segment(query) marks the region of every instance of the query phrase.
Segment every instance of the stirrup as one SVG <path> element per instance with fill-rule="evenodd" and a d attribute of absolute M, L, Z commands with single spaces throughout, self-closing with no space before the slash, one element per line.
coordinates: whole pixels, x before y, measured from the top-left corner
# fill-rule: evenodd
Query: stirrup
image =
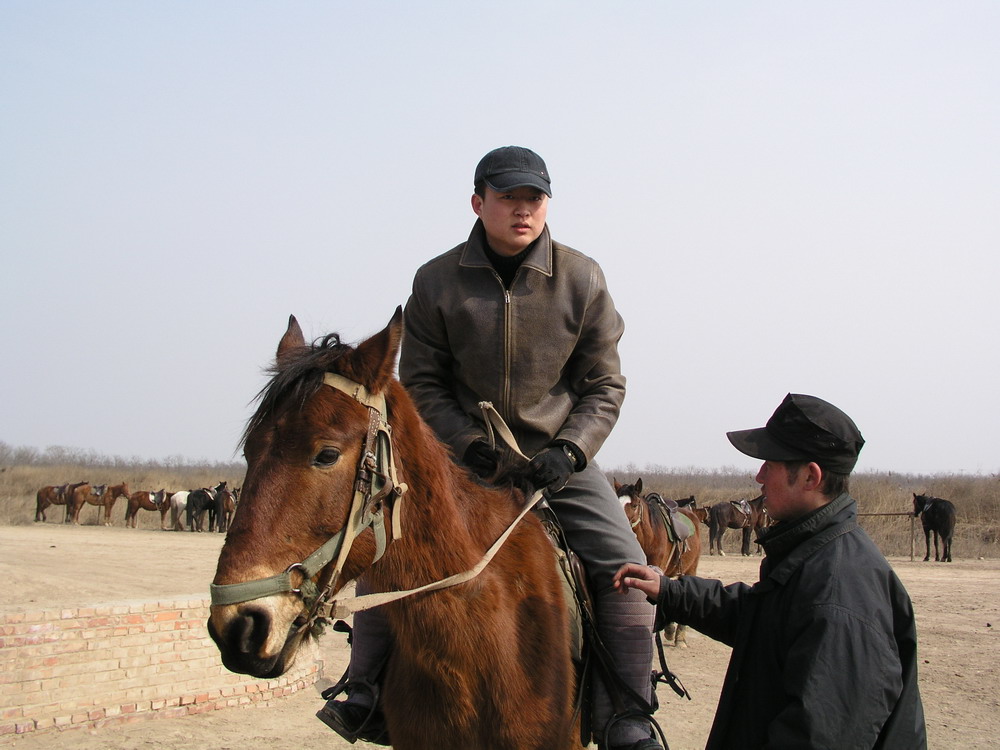
<path fill-rule="evenodd" d="M 598 746 L 599 750 L 623 750 L 635 747 L 642 749 L 644 744 L 651 748 L 657 746 L 653 743 L 658 742 L 661 750 L 669 750 L 669 746 L 661 727 L 651 713 L 640 709 L 635 709 L 615 714 L 605 724 L 603 735 Z M 650 730 L 650 736 L 648 740 L 642 739 L 624 746 L 607 744 L 607 740 L 613 727 L 620 722 L 628 719 L 640 720 L 648 723 Z"/>
<path fill-rule="evenodd" d="M 368 681 L 359 679 L 348 681 L 346 673 L 339 682 L 321 693 L 322 697 L 327 700 L 326 704 L 316 713 L 316 717 L 347 741 L 353 744 L 359 739 L 375 744 L 387 746 L 391 744 L 380 707 L 378 686 Z M 362 688 L 371 695 L 372 701 L 370 707 L 335 700 L 337 695 L 350 689 Z M 359 716 L 366 711 L 356 726 L 349 725 L 342 714 L 346 711 Z"/>

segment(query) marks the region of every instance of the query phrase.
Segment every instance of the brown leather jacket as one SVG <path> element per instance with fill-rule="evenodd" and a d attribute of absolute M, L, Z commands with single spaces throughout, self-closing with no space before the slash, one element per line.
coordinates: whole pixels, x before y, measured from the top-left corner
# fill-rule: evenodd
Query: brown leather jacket
<path fill-rule="evenodd" d="M 601 447 L 616 422 L 626 392 L 617 346 L 625 326 L 611 299 L 602 270 L 595 261 L 569 247 L 552 241 L 547 225 L 518 270 L 507 291 L 484 252 L 486 241 L 483 225 L 478 219 L 468 240 L 427 263 L 417 270 L 404 314 L 404 333 L 398 373 L 423 417 L 460 459 L 473 439 L 486 437 L 479 401 L 491 401 L 509 425 L 523 451 L 530 457 L 559 438 L 577 445 L 588 463 Z"/>

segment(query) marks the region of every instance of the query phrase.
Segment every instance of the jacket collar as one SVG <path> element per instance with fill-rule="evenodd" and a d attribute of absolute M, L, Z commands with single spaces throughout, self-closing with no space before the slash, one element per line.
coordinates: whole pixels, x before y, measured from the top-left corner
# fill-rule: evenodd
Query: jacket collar
<path fill-rule="evenodd" d="M 786 581 L 802 562 L 833 539 L 855 528 L 857 509 L 855 500 L 847 493 L 843 493 L 832 501 L 799 519 L 780 523 L 761 532 L 758 536 L 758 541 L 764 548 L 766 555 L 761 567 L 761 581 L 766 577 L 774 579 L 780 584 Z"/>
<path fill-rule="evenodd" d="M 484 247 L 488 245 L 483 222 L 478 218 L 462 251 L 459 265 L 465 267 L 493 267 L 486 254 Z M 521 265 L 540 272 L 547 276 L 552 276 L 552 242 L 547 223 L 538 238 L 532 244 L 528 253 Z"/>

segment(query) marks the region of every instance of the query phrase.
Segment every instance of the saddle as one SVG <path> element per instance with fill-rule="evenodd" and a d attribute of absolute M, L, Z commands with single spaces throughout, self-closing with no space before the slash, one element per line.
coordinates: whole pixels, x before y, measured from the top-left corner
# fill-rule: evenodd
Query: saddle
<path fill-rule="evenodd" d="M 677 502 L 671 499 L 665 499 L 658 493 L 653 492 L 646 495 L 647 502 L 652 510 L 658 513 L 666 528 L 671 541 L 676 544 L 682 544 L 685 552 L 687 548 L 686 540 L 693 536 L 697 533 L 696 526 L 688 516 L 679 512 L 679 506 Z"/>
<path fill-rule="evenodd" d="M 752 510 L 748 501 L 744 498 L 740 498 L 742 499 L 729 501 L 732 506 L 744 516 L 743 523 L 744 528 L 751 523 Z"/>

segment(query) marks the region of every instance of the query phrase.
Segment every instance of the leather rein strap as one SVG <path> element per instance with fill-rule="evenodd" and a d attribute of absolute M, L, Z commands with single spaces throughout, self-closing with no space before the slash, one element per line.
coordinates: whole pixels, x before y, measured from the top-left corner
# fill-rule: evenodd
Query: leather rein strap
<path fill-rule="evenodd" d="M 536 490 L 526 502 L 518 514 L 477 563 L 470 569 L 413 589 L 368 594 L 360 596 L 349 596 L 331 603 L 331 617 L 341 619 L 356 613 L 402 599 L 417 594 L 448 588 L 468 581 L 479 575 L 491 561 L 521 520 L 544 496 L 543 490 Z M 483 411 L 491 442 L 495 446 L 494 428 L 517 455 L 527 458 L 520 450 L 512 433 L 502 418 L 490 402 L 483 401 L 479 405 Z"/>

